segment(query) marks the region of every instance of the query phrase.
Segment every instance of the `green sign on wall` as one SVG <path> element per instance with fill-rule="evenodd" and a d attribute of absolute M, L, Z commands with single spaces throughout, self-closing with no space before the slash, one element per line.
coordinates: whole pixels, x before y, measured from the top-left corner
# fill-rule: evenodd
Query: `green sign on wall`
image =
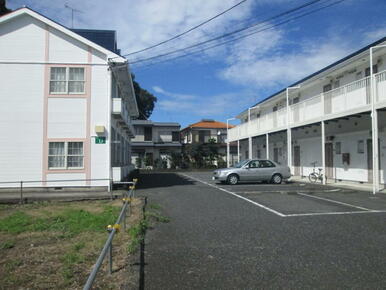
<path fill-rule="evenodd" d="M 105 144 L 106 142 L 106 137 L 95 137 L 95 144 Z"/>

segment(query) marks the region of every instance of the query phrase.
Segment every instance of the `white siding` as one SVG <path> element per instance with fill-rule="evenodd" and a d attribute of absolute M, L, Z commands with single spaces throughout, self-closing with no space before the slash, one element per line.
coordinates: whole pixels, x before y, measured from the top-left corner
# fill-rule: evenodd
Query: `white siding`
<path fill-rule="evenodd" d="M 106 64 L 107 62 L 107 56 L 101 52 L 100 52 L 96 50 L 92 49 L 92 63 L 95 64 Z"/>
<path fill-rule="evenodd" d="M 88 53 L 87 46 L 57 30 L 51 29 L 50 31 L 49 46 L 50 44 L 49 51 L 49 59 L 51 62 L 86 63 L 88 58 Z"/>
<path fill-rule="evenodd" d="M 48 101 L 48 138 L 86 138 L 86 122 L 87 114 L 86 99 L 82 98 L 50 98 Z"/>
<path fill-rule="evenodd" d="M 82 180 L 86 179 L 86 177 L 84 173 L 53 173 L 47 175 L 47 186 L 51 187 L 55 187 L 76 186 L 82 186 L 86 185 L 85 181 L 74 181 L 68 182 L 66 181 L 60 182 L 61 181 L 55 182 L 55 180 Z M 52 182 L 49 181 L 52 180 Z"/>
<path fill-rule="evenodd" d="M 108 71 L 106 66 L 94 66 L 92 69 L 91 103 L 91 136 L 96 136 L 95 131 L 95 126 L 100 125 L 104 125 L 106 132 L 106 144 L 95 144 L 95 138 L 91 138 L 91 179 L 102 179 L 109 178 L 109 171 L 110 167 L 108 163 L 109 149 L 108 144 L 111 137 L 110 134 L 109 115 L 110 113 L 108 109 L 110 100 L 109 98 L 108 75 Z M 94 185 L 108 185 L 108 181 L 96 181 L 91 183 Z"/>
<path fill-rule="evenodd" d="M 11 22 L 3 23 L 0 27 L 0 61 L 22 61 L 29 62 L 27 61 L 44 62 L 45 44 L 45 32 L 44 25 L 31 17 L 26 15 L 18 17 Z"/>
<path fill-rule="evenodd" d="M 42 119 L 43 115 L 43 88 L 44 70 L 42 65 L 3 65 L 0 66 L 0 79 L 5 81 L 1 82 L 0 91 L 0 142 L 1 146 L 0 155 L 0 181 L 27 180 L 42 180 L 42 153 L 43 131 Z"/>

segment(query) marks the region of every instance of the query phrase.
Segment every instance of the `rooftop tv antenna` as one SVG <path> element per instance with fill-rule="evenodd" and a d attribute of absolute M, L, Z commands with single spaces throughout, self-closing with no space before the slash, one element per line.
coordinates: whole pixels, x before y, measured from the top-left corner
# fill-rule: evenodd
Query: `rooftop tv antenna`
<path fill-rule="evenodd" d="M 65 3 L 64 7 L 70 9 L 71 11 L 71 28 L 75 28 L 73 26 L 74 16 L 74 12 L 83 13 L 83 11 L 76 9 L 70 6 L 66 3 Z"/>

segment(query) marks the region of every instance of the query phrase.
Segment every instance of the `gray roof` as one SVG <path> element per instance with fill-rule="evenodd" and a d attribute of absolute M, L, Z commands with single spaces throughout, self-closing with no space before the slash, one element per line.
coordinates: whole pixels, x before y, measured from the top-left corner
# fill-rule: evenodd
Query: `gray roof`
<path fill-rule="evenodd" d="M 174 122 L 154 122 L 150 120 L 132 120 L 132 124 L 135 126 L 136 125 L 149 125 L 156 126 L 173 127 L 178 127 L 182 126 L 178 123 Z"/>

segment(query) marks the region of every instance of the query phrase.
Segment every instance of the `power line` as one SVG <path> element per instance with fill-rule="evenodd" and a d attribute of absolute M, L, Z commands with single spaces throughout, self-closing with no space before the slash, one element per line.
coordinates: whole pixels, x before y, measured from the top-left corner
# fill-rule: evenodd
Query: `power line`
<path fill-rule="evenodd" d="M 184 35 L 200 27 L 213 20 L 226 13 L 235 8 L 243 3 L 247 1 L 248 0 L 244 0 L 240 2 L 222 12 L 199 24 L 171 38 L 161 42 L 145 48 L 126 54 L 122 55 L 123 56 L 127 56 L 135 54 L 146 51 L 159 46 L 166 43 L 171 41 Z"/>
<path fill-rule="evenodd" d="M 228 43 L 236 41 L 240 39 L 245 38 L 264 31 L 271 29 L 275 27 L 280 26 L 292 21 L 303 17 L 317 12 L 321 10 L 325 9 L 338 4 L 347 0 L 339 0 L 329 4 L 310 11 L 303 13 L 291 18 L 283 20 L 280 22 L 264 28 L 264 27 L 249 33 L 220 43 L 210 46 L 198 49 L 194 51 L 181 55 L 178 56 L 165 59 L 139 67 L 140 68 L 148 67 L 151 66 L 168 61 L 177 59 L 203 52 L 203 51 L 211 49 Z"/>
<path fill-rule="evenodd" d="M 273 16 L 266 19 L 253 24 L 233 31 L 216 37 L 211 39 L 206 40 L 189 46 L 182 48 L 169 52 L 150 57 L 132 61 L 129 63 L 133 64 L 154 59 L 165 56 L 169 55 L 182 51 L 202 45 L 208 43 L 218 40 L 222 38 L 228 37 L 237 33 L 238 33 L 242 32 L 252 27 L 259 25 L 263 23 L 268 22 L 281 17 L 292 13 L 297 11 L 314 4 L 323 0 L 313 0 L 304 4 L 283 12 Z"/>

